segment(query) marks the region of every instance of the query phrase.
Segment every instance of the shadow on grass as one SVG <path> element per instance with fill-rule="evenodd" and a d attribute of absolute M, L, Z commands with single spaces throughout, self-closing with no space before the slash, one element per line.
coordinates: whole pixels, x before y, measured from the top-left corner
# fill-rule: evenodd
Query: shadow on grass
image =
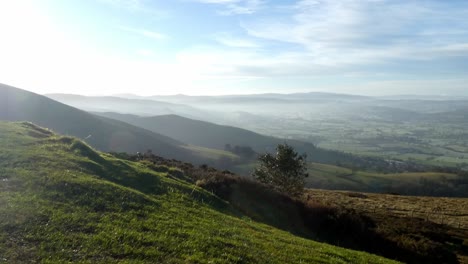
<path fill-rule="evenodd" d="M 288 196 L 274 191 L 267 186 L 244 177 L 239 177 L 227 171 L 222 172 L 204 165 L 197 167 L 190 164 L 174 160 L 169 160 L 152 155 L 144 157 L 126 156 L 130 160 L 139 161 L 157 170 L 175 167 L 179 168 L 185 175 L 180 177 L 199 186 L 225 200 L 235 209 L 240 212 L 239 216 L 247 216 L 256 221 L 261 222 L 305 238 L 316 240 L 343 247 L 372 253 L 407 263 L 458 263 L 454 250 L 446 245 L 450 242 L 445 238 L 439 241 L 427 235 L 428 230 L 438 234 L 446 234 L 444 227 L 410 218 L 399 218 L 391 219 L 387 217 L 387 222 L 377 222 L 369 217 L 350 210 L 346 210 L 312 203 L 307 201 L 294 199 Z M 214 207 L 218 210 L 223 207 Z"/>

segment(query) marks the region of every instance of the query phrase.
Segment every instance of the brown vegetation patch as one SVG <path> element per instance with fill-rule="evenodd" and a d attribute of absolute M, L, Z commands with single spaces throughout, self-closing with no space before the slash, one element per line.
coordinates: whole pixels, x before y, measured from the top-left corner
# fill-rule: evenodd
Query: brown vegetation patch
<path fill-rule="evenodd" d="M 363 194 L 368 198 L 356 197 L 355 193 L 340 191 L 313 190 L 308 190 L 308 197 L 311 202 L 320 202 L 329 206 L 337 206 L 344 209 L 353 210 L 372 219 L 377 226 L 377 232 L 407 248 L 411 248 L 413 251 L 430 253 L 436 247 L 449 249 L 457 253 L 460 263 L 468 263 L 468 198 L 446 198 L 411 196 L 405 196 L 386 194 L 373 194 L 369 193 Z"/>

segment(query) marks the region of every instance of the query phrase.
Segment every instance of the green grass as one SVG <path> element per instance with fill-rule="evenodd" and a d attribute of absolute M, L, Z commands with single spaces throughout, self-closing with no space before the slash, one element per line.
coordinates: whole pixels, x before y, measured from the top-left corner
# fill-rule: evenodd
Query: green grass
<path fill-rule="evenodd" d="M 24 262 L 61 263 L 67 262 L 102 263 L 268 263 L 392 263 L 392 261 L 366 253 L 349 250 L 297 237 L 291 234 L 251 220 L 235 210 L 226 202 L 206 191 L 188 183 L 151 170 L 144 164 L 120 160 L 109 155 L 97 152 L 74 138 L 61 137 L 28 123 L 0 123 L 0 262 L 16 263 Z"/>
<path fill-rule="evenodd" d="M 416 195 L 417 194 L 429 195 L 430 191 L 426 188 L 435 188 L 432 186 L 423 186 L 426 180 L 442 183 L 447 180 L 453 180 L 459 176 L 450 173 L 434 172 L 391 173 L 382 173 L 362 171 L 353 171 L 350 169 L 338 166 L 316 163 L 310 163 L 308 167 L 309 176 L 306 180 L 306 185 L 311 188 L 317 188 L 360 191 L 369 192 L 378 192 L 382 193 L 391 192 Z M 460 195 L 460 193 L 447 184 L 446 188 L 452 188 L 453 194 Z"/>
<path fill-rule="evenodd" d="M 182 147 L 191 151 L 197 156 L 212 160 L 218 160 L 222 158 L 226 158 L 235 160 L 240 158 L 236 155 L 230 152 L 222 150 L 203 147 L 192 145 L 184 145 L 186 146 L 182 146 Z"/>

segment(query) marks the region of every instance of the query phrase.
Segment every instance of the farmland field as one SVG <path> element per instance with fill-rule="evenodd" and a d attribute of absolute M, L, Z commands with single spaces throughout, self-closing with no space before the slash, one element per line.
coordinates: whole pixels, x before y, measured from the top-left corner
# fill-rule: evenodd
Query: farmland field
<path fill-rule="evenodd" d="M 320 147 L 369 156 L 376 156 L 391 159 L 415 161 L 426 164 L 447 166 L 468 163 L 468 148 L 465 142 L 467 125 L 463 123 L 438 123 L 436 129 L 433 122 L 422 122 L 418 123 L 375 121 L 340 120 L 343 122 L 332 122 L 321 120 L 310 120 L 299 123 L 291 121 L 295 126 L 300 127 L 302 132 L 283 130 L 276 131 L 278 136 L 292 136 L 298 139 L 312 141 Z"/>

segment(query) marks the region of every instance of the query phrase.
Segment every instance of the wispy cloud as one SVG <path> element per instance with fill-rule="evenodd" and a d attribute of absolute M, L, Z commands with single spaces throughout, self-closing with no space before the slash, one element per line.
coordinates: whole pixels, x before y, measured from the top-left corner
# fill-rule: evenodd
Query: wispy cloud
<path fill-rule="evenodd" d="M 146 29 L 129 27 L 128 27 L 123 26 L 119 28 L 122 30 L 136 34 L 149 38 L 156 40 L 165 40 L 169 38 L 167 35 L 161 33 Z"/>
<path fill-rule="evenodd" d="M 468 1 L 408 0 L 295 0 L 288 1 L 258 0 L 180 0 L 176 1 L 120 0 L 75 1 L 66 5 L 79 7 L 83 4 L 96 3 L 96 10 L 105 12 L 90 17 L 74 13 L 66 15 L 83 25 L 79 32 L 65 26 L 72 20 L 54 17 L 40 1 L 0 1 L 0 32 L 6 41 L 0 41 L 0 71 L 6 82 L 26 87 L 42 87 L 44 92 L 62 91 L 63 87 L 80 93 L 94 93 L 98 91 L 105 93 L 131 92 L 129 86 L 146 94 L 163 93 L 205 93 L 209 88 L 212 93 L 239 93 L 243 86 L 246 92 L 254 90 L 291 92 L 295 89 L 309 90 L 314 89 L 355 93 L 430 93 L 443 91 L 466 94 L 468 79 L 468 5 Z M 165 23 L 152 23 L 165 11 L 157 6 L 168 8 L 174 19 Z M 107 22 L 114 20 L 116 15 L 122 22 L 113 29 L 127 34 L 107 34 Z M 187 2 L 197 2 L 196 11 L 187 19 Z M 108 42 L 120 42 L 115 48 L 109 49 Z M 102 32 L 102 37 L 84 39 Z M 102 38 L 112 35 L 111 39 L 102 42 Z M 169 40 L 177 45 L 167 45 Z"/>
<path fill-rule="evenodd" d="M 215 40 L 221 44 L 228 47 L 239 48 L 257 48 L 261 46 L 256 42 L 252 40 L 244 38 L 234 37 L 230 34 L 226 33 L 222 33 L 215 36 Z"/>
<path fill-rule="evenodd" d="M 296 44 L 302 47 L 308 55 L 313 55 L 316 61 L 323 61 L 339 63 L 366 63 L 394 57 L 399 59 L 405 57 L 415 59 L 419 53 L 423 59 L 430 51 L 452 45 L 458 45 L 457 51 L 462 52 L 461 46 L 468 42 L 468 35 L 466 31 L 468 22 L 465 18 L 468 14 L 468 6 L 454 8 L 450 2 L 424 1 L 349 0 L 338 1 L 330 0 L 302 0 L 293 5 L 289 6 L 290 15 L 279 19 L 275 17 L 242 25 L 248 34 L 252 36 L 273 41 Z"/>
<path fill-rule="evenodd" d="M 219 14 L 226 15 L 240 15 L 253 14 L 264 7 L 266 2 L 265 0 L 193 0 L 201 3 L 221 5 L 222 9 L 219 12 Z"/>
<path fill-rule="evenodd" d="M 202 49 L 191 49 L 183 51 L 183 62 L 189 65 L 196 65 L 200 69 L 210 69 L 209 74 L 218 76 L 246 78 L 309 78 L 329 76 L 355 76 L 373 78 L 377 76 L 410 75 L 439 74 L 443 75 L 450 71 L 461 72 L 460 68 L 452 67 L 458 63 L 449 61 L 468 57 L 468 22 L 465 18 L 468 14 L 468 4 L 454 7 L 448 2 L 424 1 L 350 0 L 337 1 L 333 0 L 302 0 L 288 6 L 282 6 L 281 16 L 262 16 L 257 19 L 253 18 L 241 24 L 248 37 L 238 37 L 228 34 L 219 34 L 215 39 L 220 43 L 233 49 L 228 50 L 217 47 L 206 47 Z M 227 4 L 239 3 L 235 0 L 198 0 L 207 3 Z M 258 43 L 262 43 L 261 49 L 247 49 L 260 47 Z"/>

